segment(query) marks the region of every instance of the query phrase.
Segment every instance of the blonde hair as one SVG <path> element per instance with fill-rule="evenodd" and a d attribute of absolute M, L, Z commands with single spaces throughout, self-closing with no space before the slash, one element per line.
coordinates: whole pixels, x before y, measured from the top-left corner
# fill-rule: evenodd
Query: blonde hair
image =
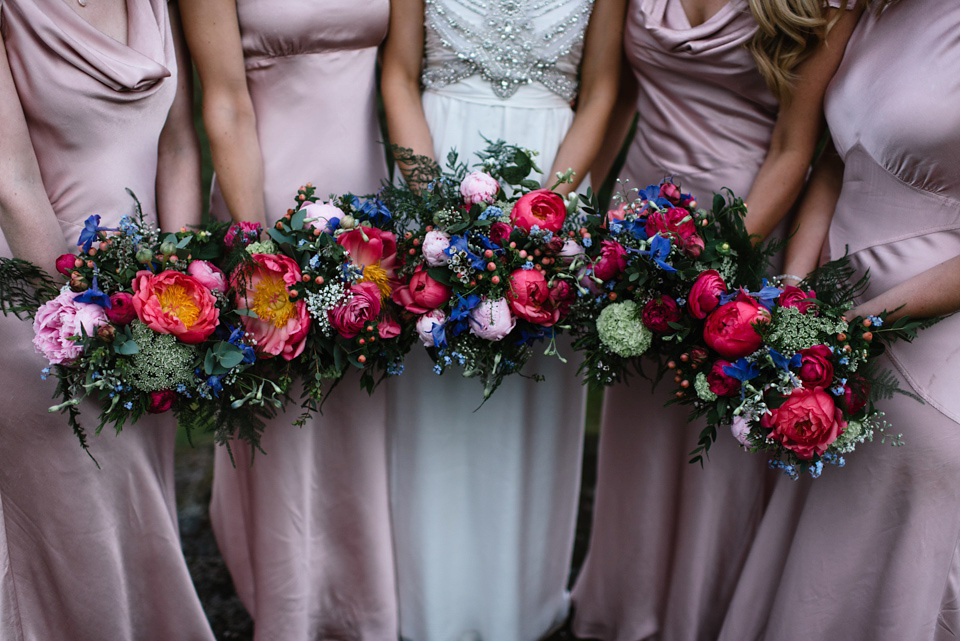
<path fill-rule="evenodd" d="M 748 0 L 750 10 L 758 24 L 758 29 L 746 46 L 756 61 L 758 69 L 772 92 L 783 102 L 790 98 L 796 77 L 795 69 L 811 55 L 826 38 L 830 25 L 821 0 Z"/>

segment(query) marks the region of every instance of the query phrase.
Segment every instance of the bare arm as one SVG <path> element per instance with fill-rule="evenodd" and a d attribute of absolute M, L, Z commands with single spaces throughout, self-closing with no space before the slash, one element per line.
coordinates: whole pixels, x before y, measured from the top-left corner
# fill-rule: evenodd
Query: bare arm
<path fill-rule="evenodd" d="M 785 256 L 784 273 L 802 278 L 818 266 L 822 248 L 827 236 L 842 185 L 844 166 L 842 161 L 830 143 L 816 164 L 792 225 L 792 234 L 786 249 Z M 787 279 L 790 284 L 795 284 L 796 278 Z"/>
<path fill-rule="evenodd" d="M 851 316 L 875 315 L 884 310 L 892 312 L 890 318 L 909 316 L 916 318 L 926 318 L 954 313 L 960 311 L 960 256 L 955 256 L 895 286 L 851 311 Z"/>
<path fill-rule="evenodd" d="M 581 65 L 581 79 L 577 111 L 570 128 L 559 148 L 550 174 L 543 179 L 548 184 L 552 184 L 556 173 L 574 169 L 574 182 L 562 185 L 557 189 L 562 193 L 573 191 L 586 175 L 601 149 L 618 93 L 625 8 L 625 0 L 597 0 L 587 28 L 583 59 Z"/>
<path fill-rule="evenodd" d="M 769 150 L 746 199 L 750 206 L 746 221 L 748 231 L 761 237 L 767 236 L 787 213 L 801 191 L 818 140 L 823 130 L 822 104 L 827 85 L 840 63 L 848 40 L 859 18 L 859 11 L 841 10 L 842 14 L 829 32 L 827 39 L 811 57 L 801 64 L 798 70 L 792 98 L 782 103 L 773 132 Z"/>
<path fill-rule="evenodd" d="M 422 106 L 420 88 L 420 76 L 424 50 L 424 0 L 391 0 L 391 10 L 389 30 L 384 47 L 381 86 L 391 143 L 411 149 L 417 154 L 435 159 L 433 142 Z M 401 169 L 406 174 L 408 168 L 401 165 Z"/>
<path fill-rule="evenodd" d="M 265 223 L 265 211 L 262 156 L 256 129 L 256 118 L 247 85 L 240 32 L 235 0 L 180 0 L 180 10 L 185 34 L 203 86 L 203 119 L 210 140 L 214 167 L 220 187 L 232 218 L 237 221 L 251 221 Z"/>
<path fill-rule="evenodd" d="M 0 228 L 15 257 L 29 261 L 53 274 L 56 258 L 69 250 L 43 185 L 40 170 L 23 111 L 11 73 L 5 48 L 0 40 Z"/>
<path fill-rule="evenodd" d="M 192 86 L 192 65 L 184 43 L 178 13 L 172 9 L 170 15 L 177 55 L 178 75 L 176 96 L 159 139 L 157 187 L 157 208 L 161 228 L 172 232 L 183 226 L 199 224 L 201 220 L 202 205 L 200 145 L 193 125 L 192 108 L 193 95 Z"/>
<path fill-rule="evenodd" d="M 617 97 L 604 138 L 590 171 L 591 180 L 596 188 L 606 181 L 615 161 L 625 142 L 637 110 L 637 100 L 638 86 L 632 70 L 626 60 L 621 58 L 620 79 Z"/>

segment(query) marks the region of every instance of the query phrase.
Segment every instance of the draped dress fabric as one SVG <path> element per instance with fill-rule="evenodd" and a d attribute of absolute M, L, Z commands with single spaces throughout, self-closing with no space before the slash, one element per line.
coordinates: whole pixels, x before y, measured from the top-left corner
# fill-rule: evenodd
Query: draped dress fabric
<path fill-rule="evenodd" d="M 565 589 L 575 529 L 582 446 L 584 392 L 576 376 L 576 365 L 539 355 L 542 345 L 524 371 L 546 375 L 539 383 L 517 376 L 509 377 L 481 408 L 482 386 L 477 380 L 461 378 L 455 368 L 438 378 L 424 350 L 417 349 L 407 358 L 407 370 L 390 388 L 390 418 L 392 425 L 392 497 L 402 638 L 414 641 L 502 640 L 533 641 L 564 620 L 569 602 Z M 521 85 L 509 97 L 498 96 L 489 80 L 476 73 L 448 83 L 429 83 L 422 100 L 439 159 L 455 147 L 465 159 L 484 146 L 482 137 L 499 139 L 540 151 L 537 163 L 547 172 L 573 118 L 568 99 L 535 82 Z M 538 30 L 568 19 L 579 26 L 556 65 L 568 78 L 579 66 L 585 20 L 577 21 L 577 12 L 590 11 L 589 2 L 562 3 L 535 23 Z M 465 14 L 467 2 L 446 1 L 427 5 L 425 76 L 455 62 L 457 52 L 444 44 L 437 32 L 437 6 Z M 568 345 L 560 347 L 568 358 L 573 355 Z"/>
<path fill-rule="evenodd" d="M 894 344 L 879 364 L 895 372 L 902 387 L 924 398 L 924 405 L 903 395 L 878 402 L 895 434 L 902 433 L 902 447 L 876 442 L 860 445 L 842 469 L 828 467 L 820 479 L 800 481 L 806 491 L 796 492 L 786 477 L 778 482 L 744 571 L 720 638 L 731 641 L 777 640 L 789 638 L 848 639 L 852 641 L 941 640 L 960 638 L 960 500 L 956 491 L 960 481 L 960 317 L 955 315 L 920 333 L 915 342 Z M 960 86 L 960 5 L 950 0 L 915 0 L 891 5 L 881 13 L 872 8 L 861 18 L 826 96 L 825 111 L 835 145 L 845 164 L 842 187 L 829 235 L 829 254 L 836 259 L 848 248 L 857 271 L 870 270 L 870 286 L 861 299 L 867 300 L 960 253 Z"/>
<path fill-rule="evenodd" d="M 211 514 L 215 534 L 239 595 L 255 622 L 256 640 L 396 639 L 397 615 L 388 495 L 385 392 L 379 388 L 372 396 L 360 388 L 358 377 L 348 375 L 323 405 L 323 413 L 307 421 L 302 428 L 291 425 L 301 412 L 297 405 L 268 423 L 262 442 L 265 456 L 241 444 L 232 444 L 236 468 L 222 447 L 216 453 Z M 298 186 L 312 181 L 319 195 L 374 192 L 386 176 L 385 156 L 376 111 L 375 67 L 378 48 L 387 31 L 389 1 L 353 2 L 346 0 L 237 0 L 248 85 L 255 111 L 264 167 L 267 223 L 272 224 L 293 206 Z M 211 210 L 218 218 L 230 217 L 218 186 L 214 185 Z"/>
<path fill-rule="evenodd" d="M 574 589 L 575 617 L 573 629 L 578 636 L 613 641 L 638 641 L 655 635 L 664 641 L 712 639 L 720 625 L 763 510 L 769 475 L 763 456 L 745 454 L 727 431 L 721 429 L 703 467 L 688 464 L 688 453 L 696 446 L 701 423 L 689 424 L 687 408 L 663 405 L 673 396 L 665 382 L 652 391 L 650 381 L 636 378 L 606 390 L 602 417 L 596 494 L 590 548 Z M 766 155 L 779 104 L 766 85 L 744 45 L 758 28 L 745 0 L 732 0 L 701 25 L 691 27 L 680 0 L 631 0 L 624 35 L 625 52 L 639 86 L 637 130 L 620 177 L 639 189 L 670 175 L 707 208 L 714 193 L 725 187 L 745 198 Z"/>
<path fill-rule="evenodd" d="M 108 427 L 100 436 L 93 435 L 98 408 L 92 403 L 82 404 L 81 420 L 88 430 L 90 447 L 102 470 L 82 451 L 64 416 L 46 411 L 53 403 L 54 381 L 41 382 L 40 371 L 48 362 L 33 350 L 31 323 L 8 317 L 0 319 L 0 334 L 4 348 L 0 378 L 0 590 L 0 636 L 4 641 L 213 640 L 181 552 L 175 507 L 173 467 L 175 424 L 169 417 L 146 418 L 114 435 Z M 67 242 L 74 245 L 87 215 L 99 213 L 105 226 L 116 226 L 121 216 L 134 214 L 134 202 L 124 191 L 127 187 L 137 194 L 149 219 L 156 221 L 155 191 L 159 137 L 175 93 L 177 67 L 165 0 L 127 1 L 129 45 L 120 44 L 91 26 L 60 0 L 3 0 L 0 4 L 0 30 L 47 194 Z M 0 236 L 0 256 L 12 255 L 6 241 Z"/>

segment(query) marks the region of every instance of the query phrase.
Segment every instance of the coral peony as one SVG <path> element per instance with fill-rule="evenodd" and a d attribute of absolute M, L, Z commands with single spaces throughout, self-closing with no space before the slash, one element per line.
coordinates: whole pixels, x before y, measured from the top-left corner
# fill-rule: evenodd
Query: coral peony
<path fill-rule="evenodd" d="M 157 274 L 146 271 L 138 271 L 133 283 L 133 306 L 139 319 L 152 330 L 159 333 L 173 335 L 182 342 L 189 344 L 201 344 L 219 325 L 219 311 L 216 306 L 216 300 L 208 288 L 193 276 L 172 270 L 166 270 Z"/>
<path fill-rule="evenodd" d="M 511 213 L 510 218 L 514 225 L 528 232 L 535 226 L 542 230 L 557 233 L 561 230 L 566 217 L 566 204 L 560 195 L 548 189 L 539 189 L 528 193 L 523 196 L 515 203 Z"/>
<path fill-rule="evenodd" d="M 382 301 L 389 298 L 396 284 L 395 268 L 397 241 L 393 233 L 370 227 L 360 227 L 337 236 L 337 243 L 345 248 L 354 264 L 363 268 L 362 281 L 376 284 L 380 292 Z"/>
<path fill-rule="evenodd" d="M 310 318 L 305 303 L 301 300 L 291 301 L 289 288 L 301 280 L 301 273 L 297 263 L 285 255 L 265 254 L 252 254 L 253 265 L 237 270 L 231 278 L 232 284 L 237 290 L 236 302 L 239 309 L 252 311 L 257 317 L 242 315 L 241 321 L 246 331 L 253 335 L 258 353 L 268 356 L 280 356 L 291 361 L 303 351 L 310 324 Z"/>
<path fill-rule="evenodd" d="M 100 325 L 107 323 L 107 317 L 102 306 L 90 303 L 80 303 L 75 301 L 77 294 L 65 288 L 58 296 L 40 306 L 34 318 L 33 326 L 34 334 L 33 343 L 36 351 L 46 357 L 51 364 L 63 364 L 73 362 L 82 352 L 81 344 L 71 339 L 85 334 L 92 335 Z"/>

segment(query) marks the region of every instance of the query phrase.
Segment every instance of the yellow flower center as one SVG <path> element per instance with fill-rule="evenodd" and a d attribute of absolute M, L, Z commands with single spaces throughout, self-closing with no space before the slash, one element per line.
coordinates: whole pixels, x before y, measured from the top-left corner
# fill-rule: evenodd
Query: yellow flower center
<path fill-rule="evenodd" d="M 277 274 L 264 274 L 254 289 L 252 309 L 260 319 L 272 323 L 278 328 L 283 327 L 289 320 L 295 316 L 295 304 L 291 302 L 284 282 L 281 276 Z"/>
<path fill-rule="evenodd" d="M 200 317 L 200 310 L 185 286 L 174 284 L 165 287 L 157 294 L 157 298 L 164 313 L 178 319 L 187 328 L 192 327 Z"/>
<path fill-rule="evenodd" d="M 364 266 L 363 276 L 361 281 L 371 282 L 377 285 L 383 299 L 389 298 L 391 292 L 391 288 L 387 271 L 381 267 L 379 263 L 372 265 Z"/>

